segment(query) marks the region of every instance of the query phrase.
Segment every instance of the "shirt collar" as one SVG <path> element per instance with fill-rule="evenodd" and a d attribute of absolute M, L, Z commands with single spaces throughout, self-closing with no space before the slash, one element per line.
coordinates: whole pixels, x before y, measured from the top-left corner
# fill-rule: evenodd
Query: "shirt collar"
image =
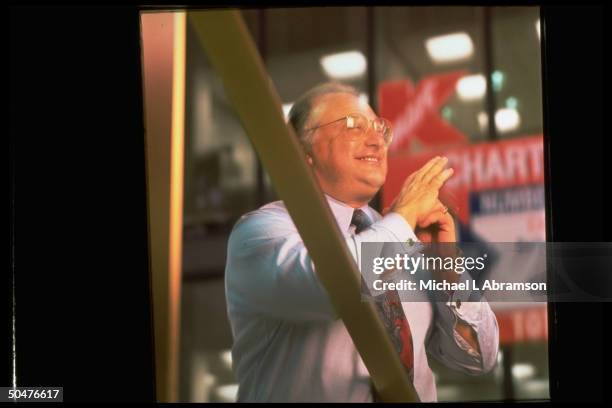
<path fill-rule="evenodd" d="M 336 219 L 340 228 L 344 232 L 348 232 L 351 222 L 355 208 L 352 207 L 325 194 L 325 196 Z M 372 216 L 369 211 L 369 207 L 370 206 L 366 205 L 358 209 L 363 210 L 369 217 L 373 217 Z"/>

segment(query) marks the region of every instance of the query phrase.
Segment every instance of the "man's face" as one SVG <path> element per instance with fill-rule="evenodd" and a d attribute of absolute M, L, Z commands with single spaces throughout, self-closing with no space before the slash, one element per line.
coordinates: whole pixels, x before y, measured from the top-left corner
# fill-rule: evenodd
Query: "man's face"
<path fill-rule="evenodd" d="M 385 182 L 387 170 L 387 149 L 383 136 L 371 128 L 361 137 L 354 137 L 347 133 L 345 121 L 340 121 L 314 130 L 312 136 L 312 148 L 308 155 L 308 161 L 312 166 L 316 176 L 324 192 L 333 197 L 354 207 L 360 207 L 370 201 Z M 367 104 L 362 104 L 357 97 L 348 93 L 333 93 L 316 98 L 307 127 L 313 127 L 328 123 L 343 117 L 350 113 L 360 113 L 370 120 L 378 117 Z"/>

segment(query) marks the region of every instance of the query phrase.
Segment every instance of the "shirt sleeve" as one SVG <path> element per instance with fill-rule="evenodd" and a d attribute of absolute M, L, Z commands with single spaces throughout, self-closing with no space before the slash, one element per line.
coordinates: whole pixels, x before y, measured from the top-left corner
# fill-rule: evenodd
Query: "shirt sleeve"
<path fill-rule="evenodd" d="M 496 318 L 488 303 L 483 298 L 479 301 L 463 301 L 454 293 L 447 302 L 434 302 L 434 324 L 426 345 L 428 353 L 448 367 L 474 375 L 483 374 L 492 370 L 496 362 L 499 343 L 499 332 Z M 480 352 L 471 347 L 455 329 L 459 319 L 468 324 L 476 334 Z"/>
<path fill-rule="evenodd" d="M 474 302 L 467 301 L 471 295 L 471 290 L 455 291 L 446 302 L 433 301 L 434 321 L 426 346 L 430 354 L 448 367 L 474 375 L 482 374 L 491 370 L 495 365 L 497 358 L 499 335 L 497 320 L 489 305 L 484 298 Z M 357 260 L 360 260 L 360 242 L 387 242 L 400 243 L 402 253 L 412 254 L 421 250 L 422 245 L 405 219 L 397 213 L 391 213 L 360 234 L 355 236 L 352 250 Z M 480 351 L 474 350 L 460 334 L 455 329 L 459 318 L 471 326 L 477 335 Z M 468 272 L 462 274 L 460 281 L 471 279 Z M 395 275 L 395 279 L 401 278 Z M 394 245 L 395 250 L 399 249 Z"/>
<path fill-rule="evenodd" d="M 275 318 L 294 321 L 335 320 L 337 316 L 325 289 L 317 277 L 314 265 L 298 232 L 287 214 L 255 214 L 242 218 L 235 226 L 229 238 L 226 268 L 226 294 L 230 307 L 239 308 L 244 312 L 262 314 Z M 359 234 L 345 236 L 346 244 L 357 262 L 360 254 L 360 242 L 387 242 L 401 240 L 416 239 L 410 227 L 399 214 L 391 213 L 381 219 Z"/>

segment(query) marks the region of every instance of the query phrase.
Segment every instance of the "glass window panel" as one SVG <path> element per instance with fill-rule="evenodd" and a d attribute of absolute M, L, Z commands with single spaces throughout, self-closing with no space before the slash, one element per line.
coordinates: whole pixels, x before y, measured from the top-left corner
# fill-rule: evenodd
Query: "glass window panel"
<path fill-rule="evenodd" d="M 498 83 L 495 94 L 496 105 L 498 109 L 508 109 L 517 111 L 518 123 L 514 126 L 508 126 L 498 132 L 499 138 L 509 138 L 542 133 L 542 87 L 540 39 L 538 33 L 539 7 L 497 7 L 492 9 L 492 23 L 493 63 Z M 508 118 L 509 125 L 514 125 L 511 114 Z"/>
<path fill-rule="evenodd" d="M 441 75 L 461 71 L 465 71 L 465 76 L 484 75 L 483 9 L 478 7 L 377 7 L 376 12 L 376 77 L 379 85 L 387 81 L 407 80 L 416 87 L 426 77 L 433 75 Z M 488 134 L 481 132 L 478 121 L 478 113 L 486 111 L 484 94 L 463 100 L 454 92 L 441 103 L 438 110 L 441 117 L 464 135 L 470 141 L 486 140 Z M 472 52 L 463 57 L 459 55 L 453 60 L 435 59 L 428 51 L 426 41 L 457 33 L 469 36 Z M 440 52 L 451 51 L 463 44 L 442 43 Z M 413 138 L 413 152 L 423 149 L 419 138 Z"/>
<path fill-rule="evenodd" d="M 407 81 L 415 88 L 412 95 L 402 87 L 392 95 L 406 109 L 401 115 L 418 117 L 419 85 L 424 79 L 460 71 L 466 72 L 446 99 L 432 91 L 429 98 L 422 97 L 421 103 L 428 106 L 434 97 L 440 119 L 466 136 L 465 142 L 455 145 L 433 137 L 445 131 L 432 126 L 432 116 L 422 117 L 422 127 L 409 128 L 410 143 L 390 153 L 390 162 L 397 156 L 409 165 L 424 155 L 445 154 L 459 148 L 469 149 L 470 145 L 490 142 L 489 149 L 495 150 L 497 145 L 489 132 L 487 112 L 505 109 L 497 120 L 507 127 L 496 132 L 499 140 L 542 133 L 542 115 L 540 49 L 536 26 L 539 9 L 534 7 L 501 7 L 488 10 L 481 7 L 376 7 L 375 12 L 375 72 L 378 88 L 383 89 L 391 81 Z M 453 401 L 548 398 L 548 361 L 546 335 L 540 336 L 540 340 L 529 342 L 509 339 L 503 335 L 498 364 L 492 372 L 483 376 L 472 377 L 449 369 L 433 360 L 429 360 L 437 380 L 439 401 Z M 544 238 L 544 209 L 518 214 L 497 214 L 489 219 L 477 218 L 469 201 L 458 204 L 467 208 L 465 218 L 457 220 L 462 240 L 490 240 L 503 234 L 505 242 Z M 545 324 L 545 313 L 538 313 L 547 305 L 537 304 L 540 309 L 519 308 L 516 304 L 492 305 L 506 334 L 523 330 L 525 316 L 544 316 L 540 324 Z M 478 199 L 479 190 L 473 186 L 461 191 L 473 199 Z M 487 94 L 487 75 L 492 83 L 493 103 L 488 107 Z M 466 34 L 471 39 L 471 52 L 466 47 L 464 57 L 460 56 Z M 394 177 L 401 181 L 406 176 L 392 173 L 388 175 L 386 189 Z M 486 49 L 487 21 L 490 25 L 490 50 Z M 487 57 L 492 62 L 491 70 L 487 72 Z M 396 117 L 394 121 L 398 130 L 400 120 Z M 462 34 L 454 37 L 439 37 L 453 34 Z M 382 97 L 391 101 L 388 93 Z M 517 145 L 517 153 L 523 148 Z"/>
<path fill-rule="evenodd" d="M 195 34 L 193 27 L 188 23 L 187 30 L 186 124 L 185 157 L 185 197 L 184 202 L 186 226 L 225 225 L 233 224 L 240 215 L 252 209 L 255 204 L 256 184 L 256 156 L 251 144 L 233 108 L 227 98 L 219 77 L 212 69 Z"/>
<path fill-rule="evenodd" d="M 257 208 L 257 157 L 233 107 L 227 97 L 219 76 L 212 68 L 191 24 L 187 24 L 187 39 L 185 141 L 183 267 L 181 318 L 179 402 L 227 402 L 235 399 L 234 379 L 229 352 L 232 342 L 231 332 L 226 312 L 223 274 L 229 234 L 234 223 L 242 214 Z M 243 16 L 252 35 L 257 40 L 258 25 L 257 10 L 243 10 Z"/>
<path fill-rule="evenodd" d="M 462 71 L 464 77 L 477 76 L 460 95 L 456 88 L 438 102 L 437 111 L 440 118 L 464 135 L 468 144 L 491 141 L 488 131 L 482 124 L 482 113 L 487 111 L 487 101 L 480 88 L 485 73 L 485 12 L 483 7 L 374 7 L 373 61 L 368 61 L 367 34 L 368 10 L 363 7 L 314 7 L 304 8 L 246 9 L 242 13 L 255 41 L 261 48 L 266 66 L 286 109 L 299 96 L 314 85 L 332 79 L 320 62 L 323 57 L 350 51 L 360 52 L 366 59 L 365 71 L 352 77 L 335 79 L 357 87 L 379 113 L 378 88 L 388 81 L 409 80 L 415 87 L 426 78 Z M 181 364 L 181 400 L 186 401 L 232 401 L 235 396 L 235 381 L 227 363 L 231 342 L 226 314 L 222 282 L 227 238 L 232 225 L 239 216 L 267 202 L 278 199 L 265 170 L 258 176 L 258 161 L 250 142 L 225 94 L 218 76 L 211 68 L 192 28 L 188 25 L 185 179 L 184 289 Z M 501 8 L 491 10 L 492 60 L 495 74 L 494 99 L 496 109 L 514 106 L 520 115 L 520 127 L 498 134 L 501 139 L 541 133 L 542 124 L 540 54 L 535 23 L 538 16 L 538 8 L 521 7 Z M 436 376 L 439 401 L 548 398 L 547 345 L 544 339 L 540 342 L 503 344 L 497 367 L 487 375 L 474 377 L 450 370 L 431 359 L 430 364 Z M 432 48 L 428 52 L 427 40 L 457 32 L 469 36 L 471 47 L 470 55 L 451 62 L 439 62 L 432 57 Z M 423 143 L 417 140 L 409 146 L 415 154 L 449 148 L 449 146 Z M 375 77 L 374 89 L 368 89 L 368 75 L 372 70 Z M 504 363 L 510 371 L 510 376 L 504 376 Z"/>
<path fill-rule="evenodd" d="M 368 98 L 367 79 L 367 65 L 361 73 L 350 77 L 331 77 L 324 69 L 321 62 L 322 57 L 348 52 L 357 52 L 366 58 L 366 37 L 365 32 L 366 12 L 364 7 L 314 7 L 310 8 L 281 8 L 267 9 L 265 18 L 266 28 L 265 60 L 268 72 L 276 87 L 287 113 L 294 100 L 310 88 L 325 81 L 334 80 L 351 85 L 363 93 L 363 98 Z M 278 199 L 270 182 L 269 176 L 265 174 L 266 197 L 267 201 Z"/>

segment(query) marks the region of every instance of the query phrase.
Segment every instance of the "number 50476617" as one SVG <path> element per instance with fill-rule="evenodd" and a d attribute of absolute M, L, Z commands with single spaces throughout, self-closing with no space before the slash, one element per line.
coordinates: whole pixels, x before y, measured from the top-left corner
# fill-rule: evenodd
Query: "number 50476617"
<path fill-rule="evenodd" d="M 46 387 L 0 387 L 2 390 L 2 397 L 0 401 L 13 401 L 18 400 L 22 401 L 27 400 L 50 400 L 59 401 L 63 399 L 62 388 Z"/>

